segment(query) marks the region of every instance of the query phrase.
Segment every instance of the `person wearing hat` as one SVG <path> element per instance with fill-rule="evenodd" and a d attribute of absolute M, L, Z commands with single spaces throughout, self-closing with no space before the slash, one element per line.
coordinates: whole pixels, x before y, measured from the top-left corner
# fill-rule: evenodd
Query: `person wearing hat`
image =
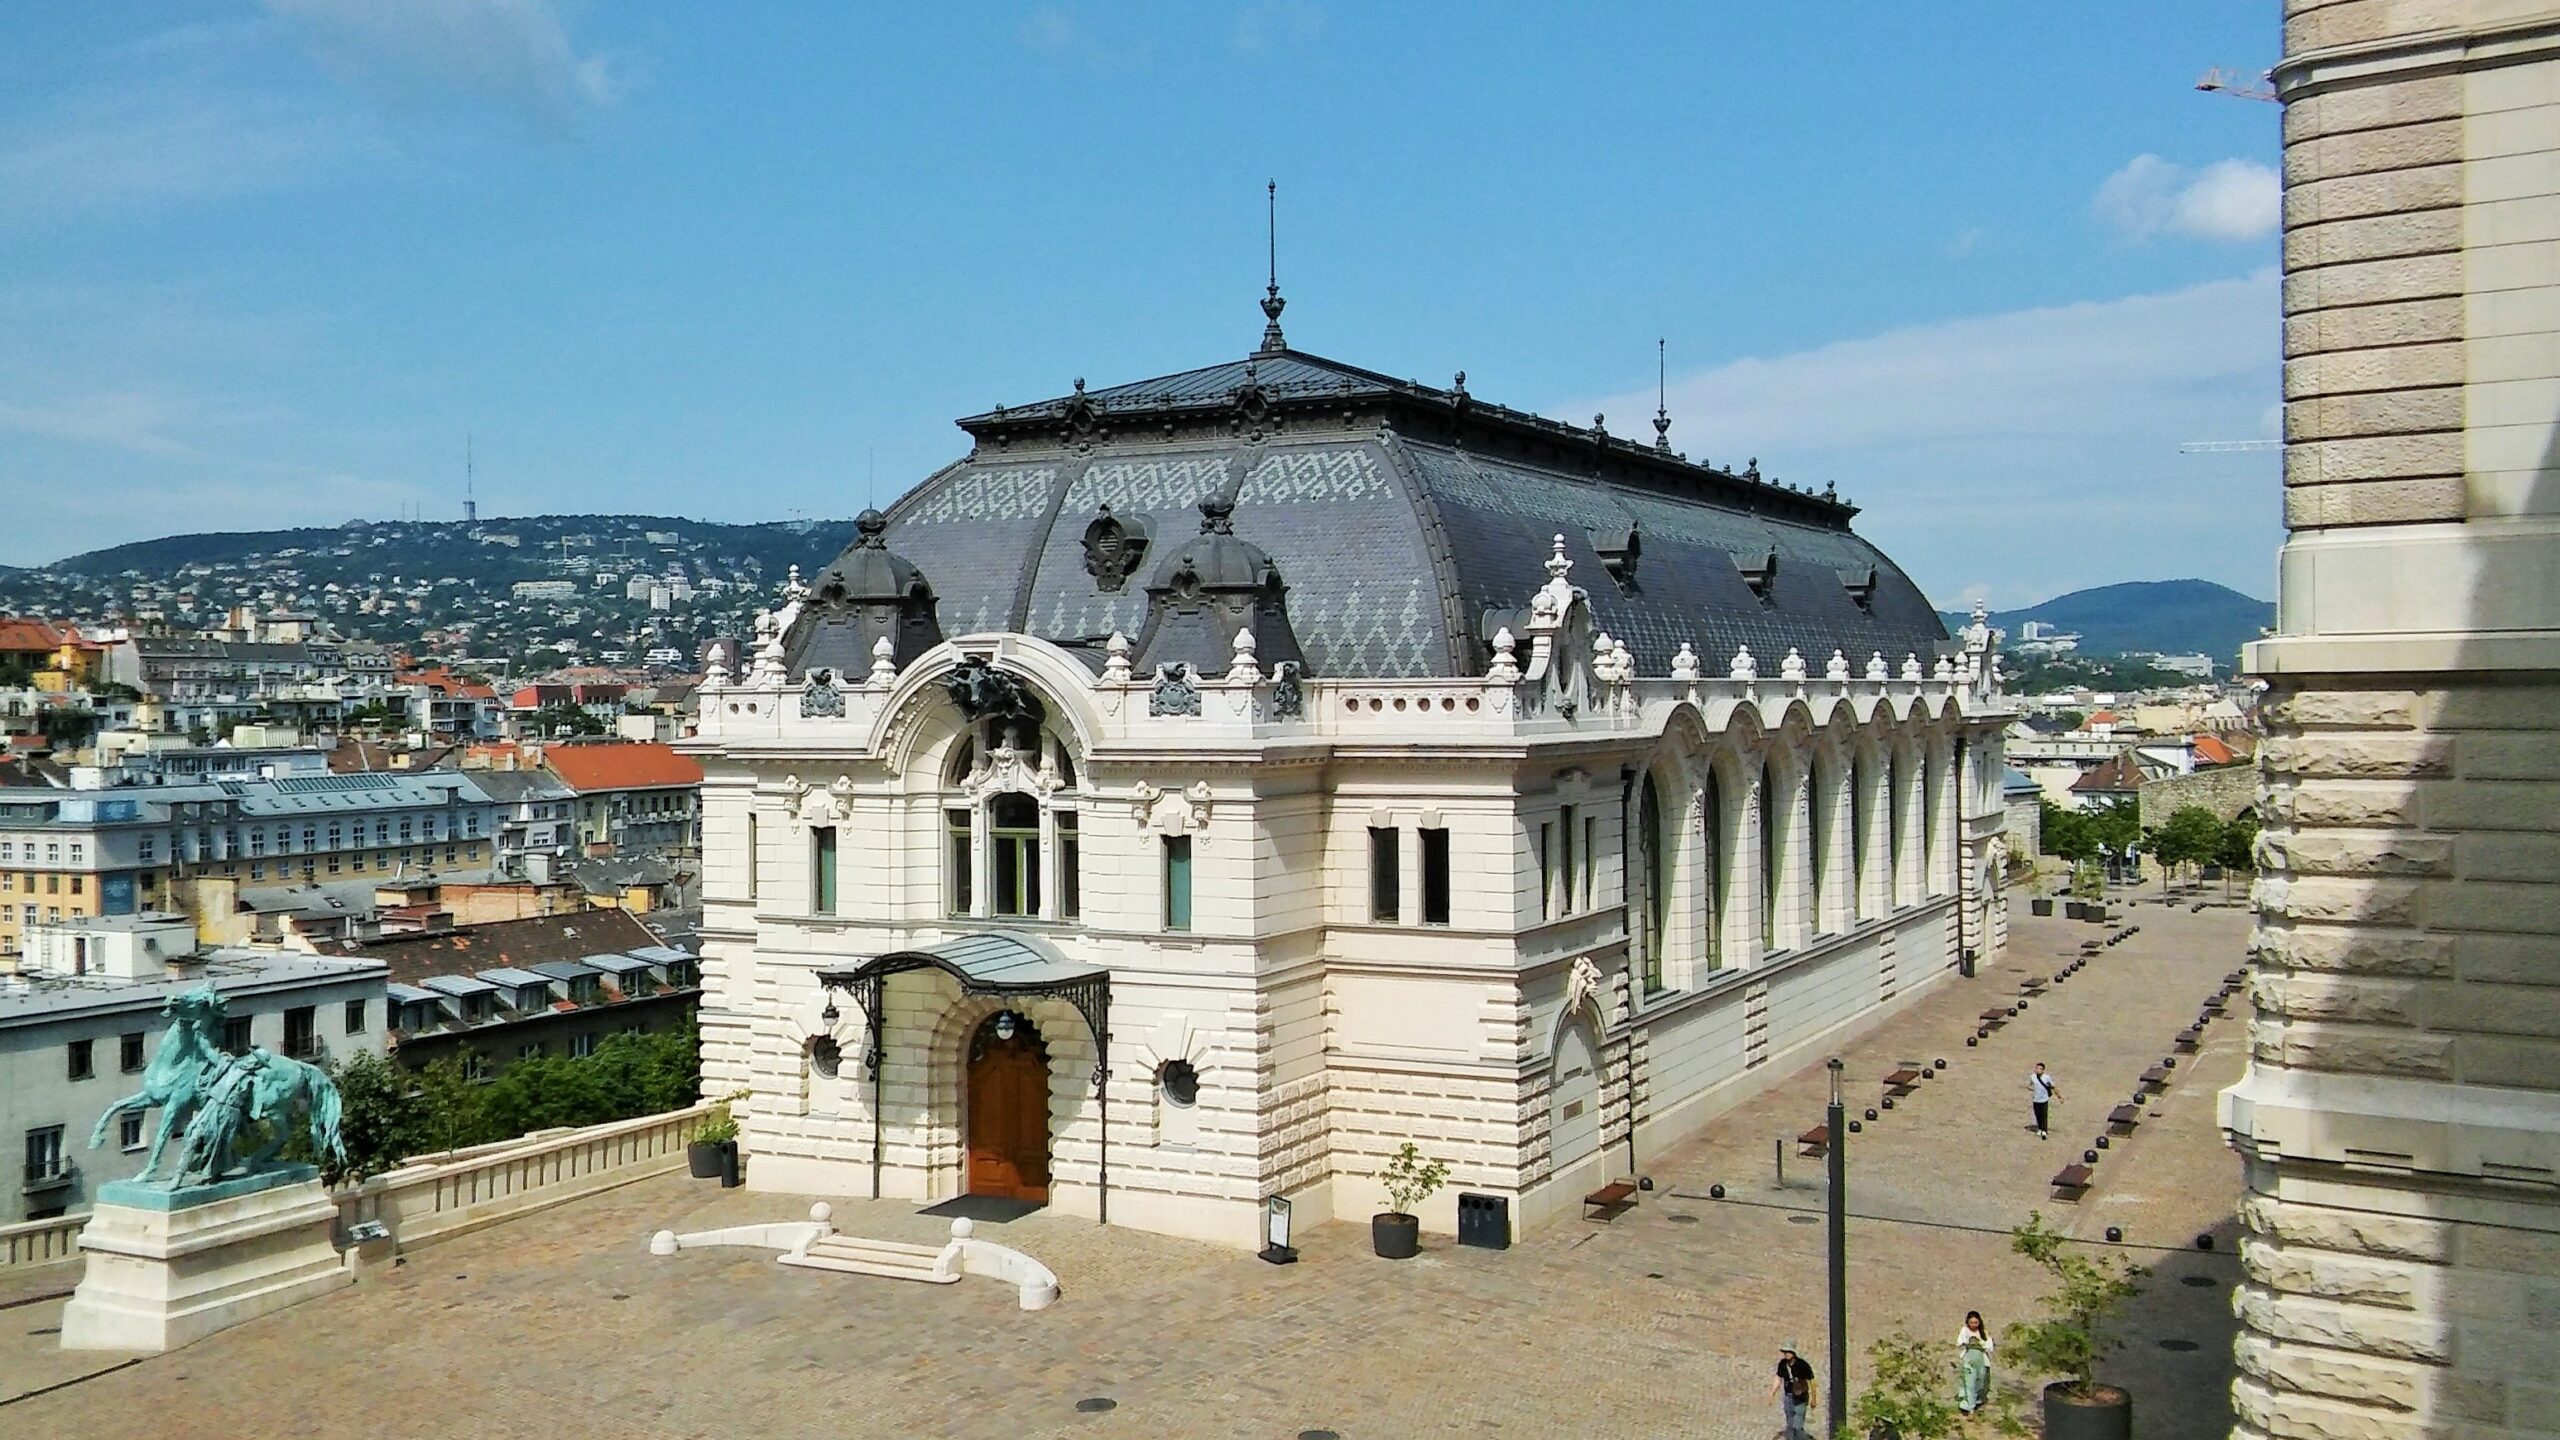
<path fill-rule="evenodd" d="M 1772 1392 L 1781 1406 L 1783 1440 L 1809 1440 L 1808 1417 L 1813 1400 L 1815 1373 L 1810 1364 L 1800 1357 L 1793 1341 L 1781 1345 L 1781 1354 L 1776 1366 Z"/>

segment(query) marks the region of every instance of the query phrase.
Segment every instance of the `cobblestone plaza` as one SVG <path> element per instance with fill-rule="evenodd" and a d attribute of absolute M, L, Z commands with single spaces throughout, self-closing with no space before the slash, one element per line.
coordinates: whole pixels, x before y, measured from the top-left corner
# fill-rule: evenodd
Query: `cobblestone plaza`
<path fill-rule="evenodd" d="M 799 1217 L 807 1202 L 666 1176 L 418 1250 L 386 1277 L 139 1363 L 54 1349 L 65 1274 L 18 1283 L 0 1330 L 1 1433 L 157 1438 L 242 1435 L 715 1436 L 1028 1435 L 1169 1436 L 1672 1434 L 1760 1439 L 1775 1429 L 1766 1380 L 1778 1343 L 1796 1339 L 1818 1363 L 1824 1328 L 1820 1165 L 1786 1145 L 1788 1186 L 1777 1187 L 1772 1151 L 1821 1118 L 1820 1067 L 1789 1077 L 1669 1154 L 1639 1158 L 1657 1188 L 1611 1222 L 1568 1219 L 1529 1232 L 1507 1252 L 1460 1249 L 1435 1236 L 1411 1263 L 1374 1259 L 1362 1226 L 1333 1223 L 1302 1235 L 1303 1263 L 1277 1269 L 1230 1249 L 1042 1214 L 981 1231 L 1054 1267 L 1065 1297 L 1045 1313 L 1019 1312 L 1010 1287 L 978 1279 L 943 1288 L 789 1269 L 750 1249 L 648 1256 L 649 1233 Z M 2105 1151 L 2084 1201 L 2056 1205 L 2044 1182 L 2086 1146 L 2242 956 L 2243 910 L 2136 905 L 2138 930 L 1972 1049 L 1973 1017 L 2114 928 L 2023 917 L 1977 978 L 1949 977 L 1842 1051 L 1857 1111 L 1880 1101 L 1882 1076 L 1905 1060 L 1952 1062 L 1850 1142 L 1852 1344 L 1899 1325 L 1935 1339 L 1975 1307 L 1997 1328 L 2020 1315 L 2036 1278 L 2008 1253 L 2006 1229 L 2039 1207 L 2084 1237 L 2122 1226 L 2130 1256 L 2156 1269 L 2108 1372 L 2136 1392 L 2138 1434 L 2199 1437 L 2228 1429 L 2236 1165 L 2215 1131 L 2212 1094 L 2239 1074 L 2241 1024 L 2217 1019 L 2134 1132 Z M 837 1201 L 836 1224 L 850 1234 L 930 1242 L 946 1223 L 894 1202 Z M 2025 1072 L 2041 1058 L 2061 1080 L 2053 1139 L 2028 1131 Z"/>

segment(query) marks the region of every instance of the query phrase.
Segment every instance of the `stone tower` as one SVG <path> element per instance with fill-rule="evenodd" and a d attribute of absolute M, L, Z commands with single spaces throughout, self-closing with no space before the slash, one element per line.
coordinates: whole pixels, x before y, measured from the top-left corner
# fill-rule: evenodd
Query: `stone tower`
<path fill-rule="evenodd" d="M 2548 0 L 2288 0 L 2277 88 L 2284 103 L 2285 544 L 2278 635 L 2251 647 L 2247 667 L 2265 679 L 2264 811 L 2251 1069 L 2223 1098 L 2223 1125 L 2247 1165 L 2237 1436 L 2560 1436 L 2560 910 L 2560 235 L 2560 5 Z"/>

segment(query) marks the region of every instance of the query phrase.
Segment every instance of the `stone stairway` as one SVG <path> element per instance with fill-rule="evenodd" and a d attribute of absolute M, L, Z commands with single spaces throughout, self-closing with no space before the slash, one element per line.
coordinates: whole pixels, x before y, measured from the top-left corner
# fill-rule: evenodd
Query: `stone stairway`
<path fill-rule="evenodd" d="M 942 1247 L 916 1245 L 830 1233 L 811 1242 L 804 1251 L 780 1256 L 780 1264 L 937 1284 L 956 1283 L 960 1278 L 958 1271 L 938 1272 L 935 1265 Z"/>

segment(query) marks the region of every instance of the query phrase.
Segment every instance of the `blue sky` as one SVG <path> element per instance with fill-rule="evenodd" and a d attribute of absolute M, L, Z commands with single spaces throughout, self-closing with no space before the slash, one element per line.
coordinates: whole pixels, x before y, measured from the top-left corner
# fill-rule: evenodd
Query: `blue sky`
<path fill-rule="evenodd" d="M 2002 606 L 2109 580 L 2198 575 L 2266 596 L 2281 528 L 2274 454 L 2180 455 L 2180 441 L 2270 438 L 2278 421 L 2274 106 L 2193 90 L 2207 66 L 2263 69 L 2277 42 L 2270 4 L 1401 5 L 1353 3 L 726 6 L 497 0 L 271 0 L 233 5 L 8 6 L 0 28 L 0 563 L 30 563 L 161 532 L 458 513 L 465 433 L 475 436 L 483 513 L 635 509 L 731 520 L 847 514 L 899 492 L 966 448 L 953 416 L 1241 355 L 1259 335 L 1265 177 L 1281 183 L 1281 277 L 1295 346 L 1438 384 L 1462 368 L 1479 397 L 1645 434 L 1658 336 L 1668 339 L 1675 445 L 1854 497 L 1865 530 L 1945 605 L 1977 592 Z"/>

